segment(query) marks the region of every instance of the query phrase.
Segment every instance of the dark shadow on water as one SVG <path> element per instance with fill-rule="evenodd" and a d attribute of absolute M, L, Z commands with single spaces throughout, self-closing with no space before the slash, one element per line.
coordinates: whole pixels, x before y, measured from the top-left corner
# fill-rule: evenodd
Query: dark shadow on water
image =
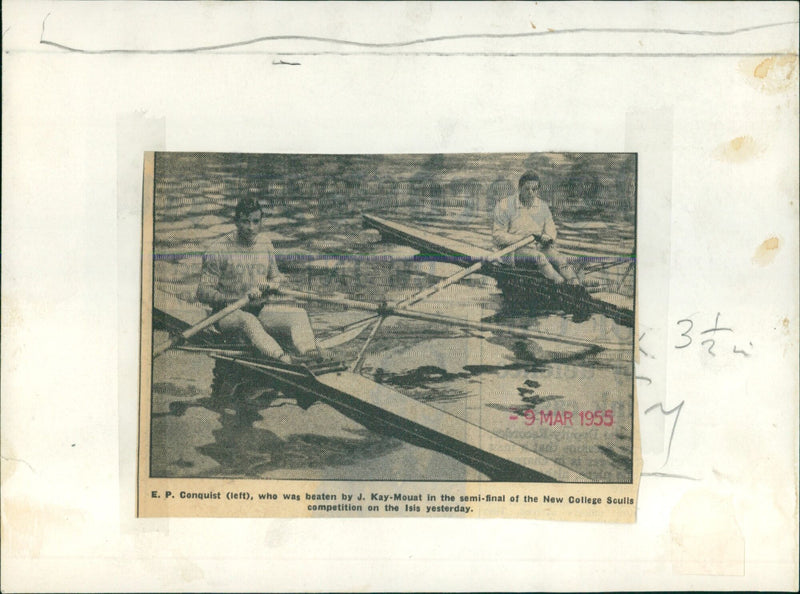
<path fill-rule="evenodd" d="M 540 387 L 540 383 L 534 380 L 528 379 L 524 381 L 522 386 L 516 387 L 523 405 L 511 405 L 495 403 L 486 403 L 487 407 L 524 416 L 526 411 L 534 409 L 543 403 L 564 398 L 562 395 L 539 395 L 535 393 L 535 390 Z"/>
<path fill-rule="evenodd" d="M 524 404 L 523 406 L 517 405 L 507 405 L 496 403 L 486 403 L 485 406 L 493 409 L 516 414 L 522 416 L 529 410 L 533 410 L 538 406 L 549 401 L 562 399 L 565 397 L 561 395 L 548 395 L 546 396 L 542 396 L 524 397 L 521 399 Z"/>
<path fill-rule="evenodd" d="M 269 430 L 252 426 L 252 421 L 239 414 L 222 413 L 220 421 L 223 427 L 212 432 L 216 442 L 199 447 L 198 451 L 218 462 L 221 466 L 213 472 L 213 476 L 232 476 L 259 477 L 264 473 L 282 469 L 321 468 L 335 466 L 346 466 L 379 457 L 400 448 L 403 444 L 398 440 L 380 436 L 365 429 L 355 430 L 353 439 L 317 435 L 309 433 L 295 434 L 282 438 Z"/>
<path fill-rule="evenodd" d="M 446 383 L 456 379 L 473 377 L 474 376 L 508 370 L 526 369 L 532 371 L 541 371 L 545 368 L 533 362 L 519 362 L 501 366 L 485 365 L 465 365 L 462 372 L 453 373 L 436 366 L 423 366 L 400 373 L 387 372 L 382 368 L 377 368 L 372 376 L 377 383 L 392 385 L 402 388 L 423 388 L 435 384 Z"/>
<path fill-rule="evenodd" d="M 160 382 L 154 382 L 152 386 L 153 393 L 162 393 L 185 397 L 191 397 L 199 395 L 202 391 L 196 386 L 191 384 L 187 385 L 181 385 L 168 381 L 164 381 Z"/>
<path fill-rule="evenodd" d="M 448 382 L 458 378 L 467 376 L 470 374 L 460 373 L 451 373 L 437 366 L 422 366 L 406 372 L 394 374 L 386 371 L 382 368 L 375 369 L 374 378 L 377 383 L 393 385 L 403 388 L 410 388 L 421 387 L 430 384 Z"/>
<path fill-rule="evenodd" d="M 402 447 L 403 441 L 374 433 L 365 428 L 345 429 L 353 437 L 329 436 L 300 432 L 283 437 L 265 428 L 254 426 L 255 422 L 263 421 L 262 413 L 268 409 L 285 409 L 297 421 L 314 403 L 312 399 L 295 398 L 265 384 L 265 377 L 236 367 L 223 361 L 216 361 L 211 396 L 190 401 L 171 401 L 168 412 L 156 413 L 152 417 L 183 416 L 191 407 L 199 407 L 216 413 L 221 428 L 211 431 L 215 442 L 197 447 L 198 452 L 215 460 L 220 466 L 202 476 L 255 477 L 282 469 L 319 468 L 353 465 L 385 455 Z M 335 411 L 330 411 L 331 424 L 344 420 Z M 190 462 L 182 464 L 178 465 L 189 468 Z"/>
<path fill-rule="evenodd" d="M 500 300 L 500 308 L 493 314 L 482 319 L 483 322 L 501 324 L 514 325 L 515 319 L 529 323 L 531 319 L 541 318 L 545 318 L 552 315 L 562 315 L 564 311 L 553 308 L 544 308 L 507 299 Z"/>
<path fill-rule="evenodd" d="M 619 467 L 627 469 L 632 468 L 632 459 L 630 455 L 615 451 L 610 448 L 601 445 L 597 445 L 598 449 L 614 464 Z"/>

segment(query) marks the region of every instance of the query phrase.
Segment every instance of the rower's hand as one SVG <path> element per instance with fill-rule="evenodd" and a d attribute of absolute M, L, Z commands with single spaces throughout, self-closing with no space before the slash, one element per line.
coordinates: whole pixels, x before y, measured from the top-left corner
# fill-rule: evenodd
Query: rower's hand
<path fill-rule="evenodd" d="M 539 242 L 543 247 L 547 247 L 553 244 L 554 241 L 552 237 L 551 237 L 547 234 L 542 234 L 539 239 Z"/>
<path fill-rule="evenodd" d="M 262 291 L 261 289 L 257 287 L 252 287 L 247 293 L 247 295 L 251 301 L 256 301 L 262 298 Z"/>
<path fill-rule="evenodd" d="M 261 290 L 263 295 L 267 295 L 269 294 L 276 293 L 279 287 L 279 284 L 274 282 L 267 282 L 259 285 L 259 289 Z"/>
<path fill-rule="evenodd" d="M 509 235 L 498 242 L 499 248 L 505 248 L 510 246 L 527 237 L 523 235 L 516 236 L 518 235 Z"/>

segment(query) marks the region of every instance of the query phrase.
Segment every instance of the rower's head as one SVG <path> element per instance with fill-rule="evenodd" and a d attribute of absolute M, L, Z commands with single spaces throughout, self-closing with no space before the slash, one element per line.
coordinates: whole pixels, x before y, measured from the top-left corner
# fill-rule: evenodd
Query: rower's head
<path fill-rule="evenodd" d="M 244 244 L 251 245 L 255 242 L 256 238 L 260 231 L 261 227 L 262 213 L 260 205 L 256 199 L 249 197 L 245 197 L 238 201 L 235 211 L 235 222 L 237 230 L 237 238 Z"/>
<path fill-rule="evenodd" d="M 520 202 L 526 205 L 530 205 L 535 202 L 535 200 L 539 198 L 540 180 L 537 174 L 533 172 L 526 172 L 520 177 L 519 184 L 519 192 Z"/>

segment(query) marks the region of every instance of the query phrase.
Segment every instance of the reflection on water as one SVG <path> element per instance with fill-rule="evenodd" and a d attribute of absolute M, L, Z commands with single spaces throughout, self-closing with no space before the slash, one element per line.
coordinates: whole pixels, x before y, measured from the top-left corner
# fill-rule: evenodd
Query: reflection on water
<path fill-rule="evenodd" d="M 400 440 L 373 433 L 356 424 L 336 427 L 334 434 L 330 428 L 309 432 L 314 426 L 311 419 L 320 413 L 335 418 L 339 414 L 323 405 L 291 393 L 284 393 L 265 384 L 263 377 L 246 371 L 241 372 L 229 363 L 218 360 L 215 365 L 210 397 L 193 398 L 197 389 L 193 386 L 176 386 L 163 381 L 154 386 L 154 394 L 170 394 L 183 399 L 168 401 L 166 412 L 153 412 L 154 425 L 162 429 L 159 433 L 192 439 L 192 435 L 186 435 L 174 429 L 189 412 L 209 418 L 210 441 L 194 446 L 195 452 L 171 461 L 168 457 L 153 456 L 153 476 L 174 476 L 176 467 L 183 470 L 177 474 L 187 476 L 266 477 L 273 471 L 306 469 L 305 476 L 313 478 L 320 469 L 357 464 L 360 460 L 381 457 L 401 447 Z M 198 460 L 203 469 L 195 467 Z"/>
<path fill-rule="evenodd" d="M 291 288 L 375 302 L 396 300 L 427 287 L 458 269 L 450 263 L 413 261 L 415 250 L 379 241 L 377 232 L 361 228 L 359 212 L 372 212 L 483 247 L 491 247 L 491 210 L 497 197 L 514 190 L 513 176 L 497 174 L 533 166 L 545 177 L 560 236 L 623 255 L 633 250 L 632 195 L 627 206 L 614 197 L 629 173 L 625 160 L 580 163 L 580 156 L 501 156 L 481 163 L 449 156 L 432 168 L 431 156 L 400 158 L 381 157 L 205 156 L 157 157 L 154 282 L 157 288 L 192 303 L 200 272 L 200 254 L 219 237 L 235 229 L 231 218 L 236 200 L 243 194 L 259 196 L 267 214 L 264 223 Z M 460 416 L 598 480 L 626 481 L 631 472 L 632 361 L 589 349 L 464 331 L 427 323 L 388 318 L 368 350 L 362 373 L 411 397 Z M 242 372 L 220 379 L 210 358 L 194 353 L 172 351 L 153 362 L 152 470 L 154 476 L 224 476 L 241 477 L 463 479 L 465 468 L 450 459 L 424 457 L 414 446 L 370 432 L 326 405 L 281 392 Z M 421 310 L 569 335 L 609 341 L 631 341 L 631 330 L 598 315 L 578 326 L 556 311 L 533 317 L 509 309 L 492 278 L 475 274 L 417 306 Z M 525 424 L 525 411 L 614 410 L 615 426 L 554 428 Z M 323 305 L 307 305 L 313 327 L 322 335 L 368 315 Z M 336 351 L 343 360 L 354 359 L 366 334 Z M 563 184 L 552 171 L 580 172 L 580 183 Z M 607 176 L 593 187 L 587 180 L 603 164 Z M 594 191 L 594 203 L 578 194 Z"/>
<path fill-rule="evenodd" d="M 252 424 L 263 419 L 256 410 L 246 411 L 239 408 L 234 415 L 224 410 L 221 416 L 221 427 L 213 432 L 215 442 L 201 446 L 197 450 L 218 462 L 220 467 L 216 474 L 221 476 L 256 477 L 265 476 L 267 472 L 281 469 L 314 469 L 356 464 L 361 460 L 379 457 L 401 446 L 398 440 L 381 436 L 363 429 L 354 429 L 352 438 L 326 436 L 310 433 L 299 433 L 283 438 L 272 431 Z"/>

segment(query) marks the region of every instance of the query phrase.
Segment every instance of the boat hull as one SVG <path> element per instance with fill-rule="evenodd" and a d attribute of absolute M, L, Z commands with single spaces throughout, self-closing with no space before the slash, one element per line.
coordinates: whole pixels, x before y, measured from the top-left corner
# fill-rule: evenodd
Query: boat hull
<path fill-rule="evenodd" d="M 215 383 L 219 383 L 225 376 L 236 378 L 237 369 L 252 378 L 260 378 L 264 389 L 279 390 L 284 396 L 294 398 L 302 408 L 307 408 L 317 401 L 323 402 L 372 431 L 400 439 L 410 444 L 443 453 L 471 467 L 496 481 L 523 482 L 589 482 L 588 478 L 545 457 L 460 418 L 435 408 L 362 376 L 346 371 L 344 366 L 335 362 L 322 362 L 315 365 L 298 365 L 263 359 L 252 354 L 250 349 L 219 342 L 220 336 L 210 329 L 191 339 L 195 346 L 184 347 L 193 352 L 203 352 L 216 359 Z M 165 310 L 155 307 L 153 317 L 156 326 L 179 333 L 191 324 L 184 310 Z M 213 390 L 219 394 L 228 390 Z M 241 384 L 232 380 L 231 385 Z"/>
<path fill-rule="evenodd" d="M 307 367 L 262 361 L 244 356 L 236 357 L 210 354 L 220 361 L 225 361 L 258 373 L 269 379 L 270 386 L 308 406 L 313 400 L 323 402 L 347 417 L 376 432 L 403 440 L 407 443 L 443 453 L 471 467 L 496 481 L 519 482 L 588 482 L 587 478 L 549 459 L 460 418 L 425 404 L 369 379 L 342 369 L 323 370 L 316 373 Z"/>
<path fill-rule="evenodd" d="M 538 269 L 496 262 L 483 266 L 481 273 L 496 279 L 499 288 L 512 308 L 524 311 L 561 310 L 582 317 L 596 313 L 606 316 L 624 326 L 633 327 L 634 315 L 632 310 L 609 302 L 594 298 L 587 292 L 565 284 L 556 284 L 542 275 Z M 412 247 L 420 251 L 419 259 L 434 258 L 446 258 L 450 262 L 466 267 L 488 256 L 489 252 L 473 246 L 372 215 L 363 214 L 363 224 L 380 232 L 384 240 Z"/>

